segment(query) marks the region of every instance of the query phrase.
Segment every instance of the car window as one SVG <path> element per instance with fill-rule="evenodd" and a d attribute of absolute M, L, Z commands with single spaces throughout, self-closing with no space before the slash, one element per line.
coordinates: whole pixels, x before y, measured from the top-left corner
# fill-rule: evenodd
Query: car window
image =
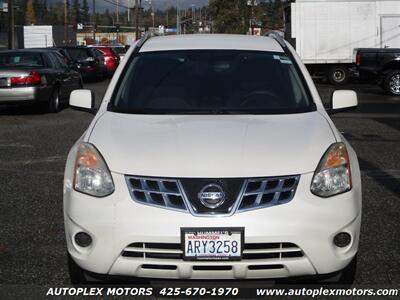
<path fill-rule="evenodd" d="M 269 113 L 286 113 L 307 112 L 315 109 L 314 105 L 299 74 L 297 69 L 291 59 L 283 53 L 231 50 L 182 50 L 172 51 L 142 53 L 134 57 L 123 75 L 116 94 L 112 109 L 116 111 L 138 113 Z"/>
<path fill-rule="evenodd" d="M 62 67 L 56 56 L 54 52 L 48 52 L 47 56 L 48 56 L 50 60 L 53 67 L 57 69 L 61 69 Z"/>
<path fill-rule="evenodd" d="M 125 48 L 123 47 L 113 47 L 112 49 L 115 53 L 119 55 L 120 54 L 125 54 L 126 52 Z"/>
<path fill-rule="evenodd" d="M 4 53 L 0 53 L 0 68 L 19 67 L 43 67 L 45 66 L 43 58 L 41 54 L 40 53 L 30 52 L 8 52 Z"/>
<path fill-rule="evenodd" d="M 89 53 L 88 49 L 84 48 L 68 48 L 67 51 L 72 60 L 83 60 L 87 59 L 88 56 L 89 58 Z"/>
<path fill-rule="evenodd" d="M 54 56 L 58 62 L 62 69 L 63 68 L 68 68 L 68 66 L 66 62 L 67 59 L 60 54 L 61 53 L 55 52 L 54 51 Z"/>
<path fill-rule="evenodd" d="M 94 55 L 97 57 L 101 57 L 105 54 L 104 53 L 97 49 L 93 49 Z"/>

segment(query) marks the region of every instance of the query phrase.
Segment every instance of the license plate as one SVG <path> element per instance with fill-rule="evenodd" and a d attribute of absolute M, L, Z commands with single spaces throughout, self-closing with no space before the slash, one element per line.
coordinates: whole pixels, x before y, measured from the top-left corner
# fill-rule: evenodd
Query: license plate
<path fill-rule="evenodd" d="M 181 228 L 181 235 L 183 255 L 183 260 L 240 260 L 242 255 L 242 250 L 244 238 L 244 228 Z"/>
<path fill-rule="evenodd" d="M 0 87 L 7 87 L 8 86 L 8 82 L 7 78 L 0 78 Z"/>

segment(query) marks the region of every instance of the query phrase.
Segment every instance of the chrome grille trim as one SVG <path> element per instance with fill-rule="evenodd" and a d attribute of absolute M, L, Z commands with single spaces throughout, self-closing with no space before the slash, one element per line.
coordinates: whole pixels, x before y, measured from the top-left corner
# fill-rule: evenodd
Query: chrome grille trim
<path fill-rule="evenodd" d="M 300 175 L 295 175 L 291 176 L 248 179 L 245 184 L 246 186 L 242 195 L 238 210 L 240 212 L 257 209 L 264 208 L 287 203 L 291 201 L 295 194 L 300 177 Z"/>
<path fill-rule="evenodd" d="M 207 217 L 224 216 L 230 216 L 237 212 L 243 212 L 285 204 L 289 202 L 293 199 L 300 179 L 300 175 L 268 177 L 243 179 L 243 184 L 238 195 L 236 200 L 233 204 L 228 213 L 198 213 L 194 210 L 180 179 L 170 178 L 162 178 L 135 176 L 126 175 L 125 177 L 131 198 L 136 202 L 142 204 L 169 209 L 182 212 L 188 212 L 195 216 Z"/>
<path fill-rule="evenodd" d="M 124 176 L 127 183 L 131 198 L 138 203 L 159 207 L 167 208 L 179 211 L 187 211 L 187 207 L 179 185 L 176 179 L 157 178 L 133 176 Z"/>
<path fill-rule="evenodd" d="M 274 260 L 279 261 L 288 258 L 301 258 L 305 256 L 300 248 L 296 244 L 290 243 L 279 242 L 277 243 L 245 243 L 242 255 L 242 261 L 255 260 Z M 139 259 L 164 259 L 169 260 L 173 259 L 177 260 L 181 260 L 183 256 L 183 252 L 180 243 L 154 243 L 136 242 L 129 245 L 123 249 L 121 256 Z"/>

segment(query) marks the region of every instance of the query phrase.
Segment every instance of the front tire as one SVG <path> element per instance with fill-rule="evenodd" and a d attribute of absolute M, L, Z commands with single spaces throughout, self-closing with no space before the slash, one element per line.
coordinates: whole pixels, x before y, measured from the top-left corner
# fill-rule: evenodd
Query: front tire
<path fill-rule="evenodd" d="M 383 85 L 384 90 L 391 95 L 396 96 L 400 96 L 400 70 L 393 70 L 386 73 L 386 74 L 384 78 Z"/>
<path fill-rule="evenodd" d="M 70 254 L 68 252 L 68 268 L 70 280 L 73 285 L 78 285 L 87 283 L 87 281 L 86 281 L 83 269 L 78 266 L 72 258 Z"/>
<path fill-rule="evenodd" d="M 345 269 L 343 269 L 340 275 L 338 282 L 339 284 L 350 285 L 354 283 L 356 273 L 357 265 L 357 254 L 350 263 Z"/>
<path fill-rule="evenodd" d="M 334 66 L 328 70 L 328 78 L 331 84 L 336 85 L 344 85 L 347 83 L 348 83 L 350 75 L 348 68 L 346 66 L 336 65 L 338 66 Z"/>

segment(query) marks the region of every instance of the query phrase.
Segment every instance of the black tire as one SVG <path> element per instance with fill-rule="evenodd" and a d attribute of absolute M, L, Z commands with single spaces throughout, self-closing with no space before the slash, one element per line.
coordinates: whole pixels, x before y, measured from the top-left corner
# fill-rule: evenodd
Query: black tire
<path fill-rule="evenodd" d="M 57 113 L 60 109 L 60 99 L 59 88 L 57 87 L 55 87 L 48 103 L 47 108 L 48 112 L 53 113 Z"/>
<path fill-rule="evenodd" d="M 392 70 L 388 72 L 387 72 L 384 78 L 383 83 L 383 87 L 386 92 L 391 95 L 396 96 L 400 96 L 400 70 Z"/>
<path fill-rule="evenodd" d="M 357 265 L 357 254 L 346 268 L 342 270 L 340 277 L 338 281 L 339 284 L 350 285 L 354 283 L 356 273 Z"/>
<path fill-rule="evenodd" d="M 328 78 L 330 83 L 334 85 L 344 85 L 347 83 L 348 83 L 350 75 L 348 68 L 346 66 L 336 65 L 329 69 L 328 74 Z"/>
<path fill-rule="evenodd" d="M 86 284 L 87 282 L 85 278 L 84 272 L 82 268 L 81 268 L 76 264 L 68 252 L 68 268 L 70 280 L 73 285 L 77 285 Z"/>

